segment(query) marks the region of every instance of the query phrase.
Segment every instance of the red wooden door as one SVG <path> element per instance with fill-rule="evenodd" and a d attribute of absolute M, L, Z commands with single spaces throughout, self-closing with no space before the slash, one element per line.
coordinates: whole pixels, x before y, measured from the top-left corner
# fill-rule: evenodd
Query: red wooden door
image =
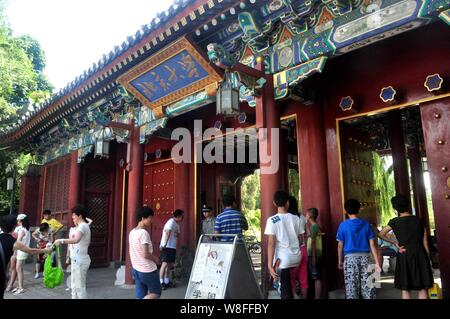
<path fill-rule="evenodd" d="M 84 171 L 84 204 L 88 211 L 89 217 L 94 221 L 91 225 L 91 243 L 89 249 L 89 254 L 91 258 L 91 262 L 92 266 L 104 266 L 109 262 L 108 251 L 109 226 L 112 213 L 112 205 L 113 179 L 113 172 L 107 169 L 98 168 L 86 168 Z"/>
<path fill-rule="evenodd" d="M 155 214 L 152 221 L 151 238 L 154 249 L 157 250 L 159 246 L 164 225 L 172 216 L 174 208 L 174 191 L 175 187 L 174 174 L 174 163 L 171 161 L 166 161 L 149 165 L 144 167 L 144 204 L 150 207 L 154 210 Z"/>

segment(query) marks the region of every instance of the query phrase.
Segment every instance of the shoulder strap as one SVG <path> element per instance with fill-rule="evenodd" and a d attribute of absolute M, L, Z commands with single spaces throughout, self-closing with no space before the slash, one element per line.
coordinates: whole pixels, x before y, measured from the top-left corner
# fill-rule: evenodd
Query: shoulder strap
<path fill-rule="evenodd" d="M 0 256 L 2 260 L 3 267 L 6 274 L 6 260 L 4 251 L 1 241 L 0 242 Z"/>

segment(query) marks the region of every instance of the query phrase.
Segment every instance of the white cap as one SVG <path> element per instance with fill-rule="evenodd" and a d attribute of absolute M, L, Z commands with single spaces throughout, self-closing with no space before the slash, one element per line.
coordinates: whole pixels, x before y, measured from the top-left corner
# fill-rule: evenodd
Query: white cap
<path fill-rule="evenodd" d="M 26 214 L 20 214 L 17 216 L 17 220 L 22 220 L 28 217 L 27 216 Z"/>

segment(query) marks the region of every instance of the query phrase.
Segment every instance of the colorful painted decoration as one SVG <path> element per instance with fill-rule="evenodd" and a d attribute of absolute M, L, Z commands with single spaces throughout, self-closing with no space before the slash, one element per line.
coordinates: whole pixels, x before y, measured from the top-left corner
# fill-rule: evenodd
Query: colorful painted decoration
<path fill-rule="evenodd" d="M 168 120 L 167 116 L 159 119 L 157 119 L 146 124 L 140 127 L 140 144 L 145 144 L 148 137 L 150 136 L 158 130 L 166 127 Z"/>
<path fill-rule="evenodd" d="M 247 116 L 245 112 L 243 112 L 239 114 L 238 118 L 238 122 L 241 124 L 245 123 L 247 119 Z"/>
<path fill-rule="evenodd" d="M 444 11 L 439 14 L 439 18 L 445 22 L 449 25 L 450 25 L 450 9 L 448 9 Z"/>
<path fill-rule="evenodd" d="M 424 86 L 426 87 L 429 92 L 433 92 L 438 91 L 441 89 L 443 82 L 443 78 L 437 73 L 435 73 L 435 74 L 427 76 L 425 83 L 424 81 Z"/>
<path fill-rule="evenodd" d="M 387 103 L 388 102 L 392 102 L 390 103 L 396 102 L 396 96 L 397 92 L 396 91 L 392 86 L 390 86 L 382 88 L 380 95 L 379 95 L 383 102 Z"/>
<path fill-rule="evenodd" d="M 181 99 L 215 82 L 221 81 L 220 75 L 205 61 L 203 57 L 185 37 L 182 37 L 143 62 L 125 74 L 118 78 L 118 82 L 139 99 L 142 103 L 150 108 L 157 118 L 164 116 L 162 107 Z"/>
<path fill-rule="evenodd" d="M 289 92 L 289 86 L 292 86 L 300 82 L 313 74 L 318 72 L 322 72 L 326 62 L 327 58 L 325 57 L 321 57 L 308 62 L 307 62 L 284 71 L 278 73 L 274 75 L 274 89 L 275 99 L 281 99 L 287 97 Z"/>
<path fill-rule="evenodd" d="M 343 111 L 349 111 L 353 109 L 354 101 L 350 96 L 347 96 L 342 98 L 339 105 Z"/>

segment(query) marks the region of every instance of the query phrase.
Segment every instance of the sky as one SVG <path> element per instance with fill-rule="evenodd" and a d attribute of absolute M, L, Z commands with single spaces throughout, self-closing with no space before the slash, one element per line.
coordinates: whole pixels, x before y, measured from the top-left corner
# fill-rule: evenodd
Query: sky
<path fill-rule="evenodd" d="M 150 23 L 157 13 L 168 9 L 174 0 L 11 0 L 6 14 L 15 37 L 26 33 L 38 40 L 46 55 L 47 63 L 45 72 L 51 82 L 57 90 L 63 87 L 101 58 L 103 54 L 109 53 L 114 47 L 125 41 L 127 36 L 134 35 L 142 25 Z"/>

